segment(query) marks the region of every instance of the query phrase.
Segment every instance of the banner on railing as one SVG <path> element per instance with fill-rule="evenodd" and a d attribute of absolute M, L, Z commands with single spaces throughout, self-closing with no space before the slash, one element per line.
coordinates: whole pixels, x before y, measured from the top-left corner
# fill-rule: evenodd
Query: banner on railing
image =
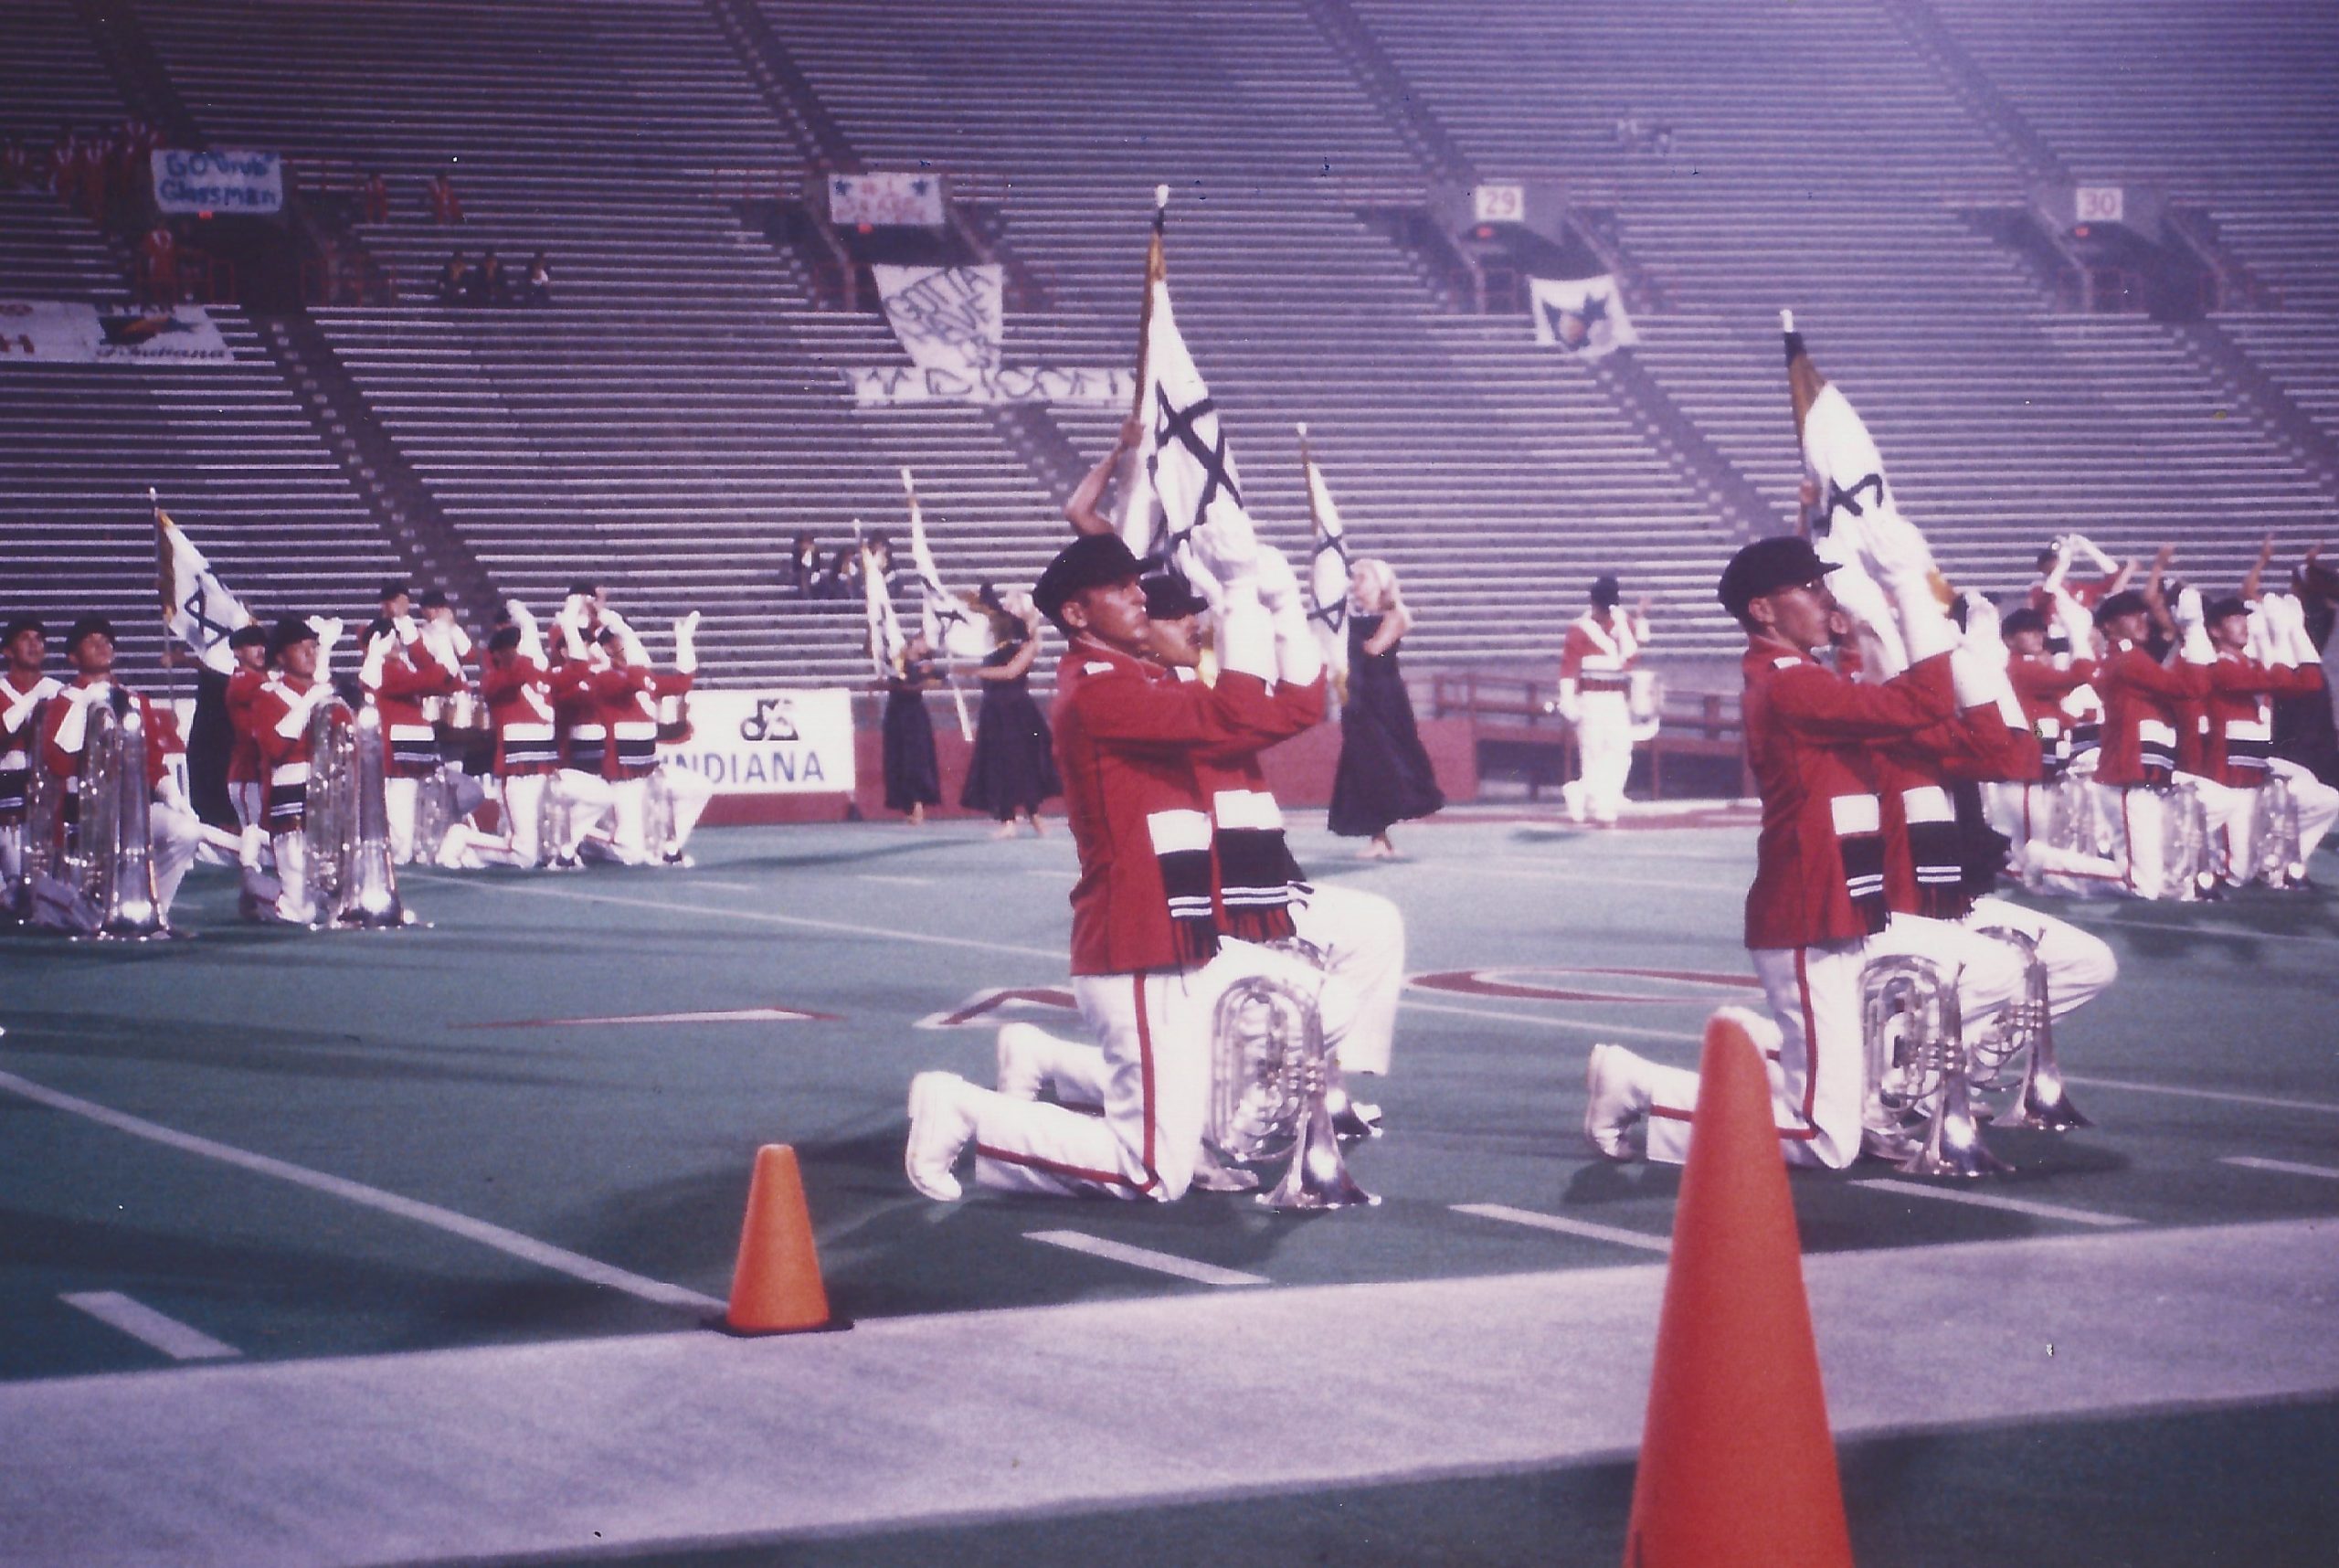
<path fill-rule="evenodd" d="M 939 228 L 944 226 L 943 181 L 935 175 L 894 172 L 831 175 L 828 180 L 831 223 L 842 227 L 907 227 Z"/>
<path fill-rule="evenodd" d="M 205 306 L 184 305 L 172 308 L 101 307 L 80 302 L 0 300 L 0 364 L 183 363 L 224 362 L 232 357 L 226 343 Z"/>
<path fill-rule="evenodd" d="M 1135 392 L 1130 372 L 1033 365 L 1004 365 L 1003 271 L 997 264 L 945 268 L 878 265 L 872 268 L 888 322 L 915 368 L 884 367 L 843 370 L 856 404 L 864 408 L 930 403 L 995 405 L 1027 403 L 1127 404 Z"/>
<path fill-rule="evenodd" d="M 155 204 L 165 214 L 270 215 L 281 211 L 284 204 L 283 170 L 279 154 L 248 151 L 193 151 L 158 148 L 150 155 Z"/>
<path fill-rule="evenodd" d="M 687 697 L 693 734 L 687 741 L 661 744 L 661 756 L 704 777 L 718 796 L 806 793 L 851 793 L 855 787 L 854 746 L 850 691 L 845 689 L 693 691 Z"/>
<path fill-rule="evenodd" d="M 1582 359 L 1597 358 L 1638 341 L 1614 275 L 1602 275 L 1594 278 L 1563 281 L 1530 279 L 1531 306 L 1539 344 L 1554 346 Z"/>

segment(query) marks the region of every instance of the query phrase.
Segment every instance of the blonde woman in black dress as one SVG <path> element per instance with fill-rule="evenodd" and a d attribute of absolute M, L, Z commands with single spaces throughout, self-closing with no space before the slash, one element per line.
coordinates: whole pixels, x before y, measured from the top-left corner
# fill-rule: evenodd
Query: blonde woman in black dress
<path fill-rule="evenodd" d="M 1004 601 L 986 584 L 978 601 L 989 615 L 996 647 L 974 673 L 982 683 L 975 741 L 960 803 L 965 809 L 988 812 L 1000 823 L 994 837 L 1014 838 L 1020 822 L 1028 824 L 1035 836 L 1045 833 L 1037 811 L 1042 801 L 1063 792 L 1053 758 L 1052 738 L 1046 718 L 1029 691 L 1028 675 L 1038 652 L 1040 618 L 1026 595 L 1010 595 Z"/>
<path fill-rule="evenodd" d="M 1399 663 L 1399 644 L 1414 621 L 1402 601 L 1395 573 L 1383 560 L 1370 558 L 1356 561 L 1351 573 L 1348 691 L 1341 719 L 1343 737 L 1327 824 L 1336 835 L 1369 838 L 1361 858 L 1393 858 L 1397 853 L 1387 833 L 1392 822 L 1428 816 L 1445 803 L 1422 742 Z"/>

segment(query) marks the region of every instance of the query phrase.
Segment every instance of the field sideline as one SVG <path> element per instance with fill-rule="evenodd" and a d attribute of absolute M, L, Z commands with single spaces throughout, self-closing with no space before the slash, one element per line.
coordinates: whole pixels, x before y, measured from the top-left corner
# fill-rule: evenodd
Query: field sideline
<path fill-rule="evenodd" d="M 199 870 L 181 902 L 194 941 L 108 949 L 0 939 L 1 1434 L 49 1438 L 0 1489 L 8 1563 L 585 1562 L 1200 1561 L 1389 1563 L 1614 1559 L 1675 1188 L 1671 1171 L 1596 1162 L 1580 1142 L 1583 1049 L 1601 1037 L 1687 1065 L 1707 1010 L 1749 994 L 1738 926 L 1752 839 L 1742 824 L 1586 835 L 1530 814 L 1459 813 L 1399 832 L 1407 860 L 1366 864 L 1304 818 L 1294 847 L 1318 874 L 1392 895 L 1409 917 L 1409 986 L 1381 1139 L 1351 1157 L 1380 1208 L 1296 1220 L 1207 1195 L 1171 1207 L 916 1198 L 900 1172 L 905 1086 L 924 1066 L 989 1079 L 993 1028 L 1009 1016 L 1061 1021 L 1069 842 L 990 842 L 982 826 L 837 825 L 705 832 L 695 870 L 407 877 L 425 930 L 322 937 L 236 927 L 228 876 Z M 2326 1562 L 2339 1528 L 2319 1477 L 2339 1472 L 2339 1067 L 2328 1019 L 2339 910 L 2322 895 L 2251 892 L 2214 906 L 2093 906 L 2071 913 L 2115 945 L 2123 978 L 2060 1036 L 2075 1097 L 2099 1127 L 2069 1136 L 1994 1134 L 2016 1175 L 1945 1193 L 1872 1167 L 1793 1181 L 1863 1563 Z M 773 1140 L 799 1149 L 840 1334 L 742 1343 L 699 1327 L 726 1292 L 753 1150 Z"/>

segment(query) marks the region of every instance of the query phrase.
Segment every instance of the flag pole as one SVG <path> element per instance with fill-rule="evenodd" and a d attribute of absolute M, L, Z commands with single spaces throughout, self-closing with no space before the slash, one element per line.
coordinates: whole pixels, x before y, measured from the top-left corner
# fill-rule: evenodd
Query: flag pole
<path fill-rule="evenodd" d="M 955 673 L 947 658 L 943 661 L 945 672 L 944 683 L 953 700 L 957 720 L 962 739 L 971 743 L 974 734 L 964 694 L 955 679 Z M 911 469 L 904 465 L 900 471 L 915 540 L 924 540 L 922 514 Z M 921 581 L 921 594 L 930 591 L 928 585 Z"/>
<path fill-rule="evenodd" d="M 161 661 L 168 683 L 166 697 L 175 720 L 179 689 L 180 661 L 173 645 L 172 620 L 175 576 L 168 533 L 170 525 L 159 504 L 157 487 L 148 486 L 150 514 L 154 526 L 157 553 L 157 590 L 163 637 Z"/>
<path fill-rule="evenodd" d="M 1131 418 L 1143 417 L 1155 284 L 1167 275 L 1164 239 L 1170 187 L 1165 182 L 1155 186 L 1155 207 L 1148 246 L 1141 304 Z"/>

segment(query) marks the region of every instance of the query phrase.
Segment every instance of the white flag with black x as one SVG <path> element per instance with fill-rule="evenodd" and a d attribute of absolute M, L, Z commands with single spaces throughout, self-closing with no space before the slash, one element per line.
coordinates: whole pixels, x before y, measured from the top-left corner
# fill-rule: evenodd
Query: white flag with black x
<path fill-rule="evenodd" d="M 157 528 L 164 616 L 168 630 L 189 649 L 204 665 L 221 674 L 231 674 L 235 667 L 228 639 L 236 629 L 252 622 L 253 617 L 219 579 L 202 553 L 166 514 L 156 508 L 153 514 Z"/>
<path fill-rule="evenodd" d="M 1172 312 L 1166 279 L 1153 281 L 1147 352 L 1142 461 L 1160 511 L 1159 532 L 1146 553 L 1174 561 L 1191 577 L 1206 575 L 1223 580 L 1223 562 L 1250 560 L 1255 552 L 1255 535 L 1242 498 L 1239 477 L 1213 398 L 1182 340 Z"/>

